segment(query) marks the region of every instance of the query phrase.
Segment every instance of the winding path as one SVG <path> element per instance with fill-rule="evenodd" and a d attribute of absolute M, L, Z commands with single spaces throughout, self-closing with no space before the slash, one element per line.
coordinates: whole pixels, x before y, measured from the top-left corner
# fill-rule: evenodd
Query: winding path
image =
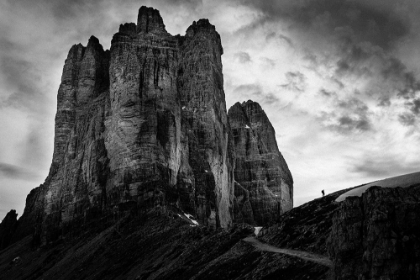
<path fill-rule="evenodd" d="M 264 251 L 284 254 L 300 258 L 304 260 L 313 262 L 329 267 L 333 267 L 333 264 L 331 260 L 324 256 L 311 253 L 303 251 L 288 249 L 283 249 L 264 243 L 261 242 L 254 237 L 248 237 L 243 239 L 244 241 L 249 243 L 259 250 Z"/>

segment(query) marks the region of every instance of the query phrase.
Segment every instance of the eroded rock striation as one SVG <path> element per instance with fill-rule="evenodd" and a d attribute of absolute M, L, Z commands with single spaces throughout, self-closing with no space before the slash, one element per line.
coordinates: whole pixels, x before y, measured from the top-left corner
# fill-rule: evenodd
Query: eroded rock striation
<path fill-rule="evenodd" d="M 274 222 L 279 216 L 293 207 L 293 181 L 292 176 L 284 159 L 277 146 L 274 129 L 262 108 L 258 103 L 250 100 L 241 104 L 237 103 L 229 109 L 228 114 L 233 136 L 233 140 L 236 154 L 235 173 L 235 217 L 237 221 L 244 222 L 256 225 L 265 225 Z"/>
<path fill-rule="evenodd" d="M 232 223 L 233 155 L 228 143 L 228 127 L 223 87 L 221 56 L 223 52 L 219 35 L 207 20 L 201 20 L 189 27 L 185 37 L 171 35 L 167 33 L 158 11 L 143 7 L 139 11 L 137 29 L 134 24 L 123 25 L 113 39 L 111 48 L 110 77 L 110 112 L 105 124 L 105 147 L 108 153 L 110 177 L 107 183 L 107 195 L 113 204 L 135 198 L 139 204 L 152 206 L 174 204 L 197 217 L 201 223 L 227 227 Z"/>
<path fill-rule="evenodd" d="M 49 174 L 45 182 L 28 196 L 26 209 L 20 221 L 22 236 L 26 233 L 25 228 L 35 228 L 35 239 L 43 244 L 56 239 L 68 230 L 128 210 L 143 214 L 148 209 L 190 214 L 202 225 L 227 228 L 234 222 L 267 223 L 292 207 L 292 178 L 277 147 L 274 130 L 258 103 L 250 103 L 242 109 L 247 123 L 252 127 L 251 132 L 239 139 L 231 133 L 240 134 L 242 121 L 233 114 L 229 125 L 224 93 L 221 55 L 223 51 L 220 36 L 206 18 L 195 22 L 187 29 L 185 36 L 169 34 L 158 11 L 152 8 L 140 7 L 137 22 L 122 24 L 112 40 L 110 50 L 104 50 L 98 39 L 92 35 L 86 47 L 80 44 L 71 47 L 65 63 L 58 95 L 53 159 Z M 238 192 L 249 192 L 249 200 L 244 200 Z M 239 189 L 235 198 L 235 185 Z M 253 143 L 250 147 L 242 141 Z M 249 203 L 251 212 L 245 210 Z M 235 162 L 239 167 L 235 172 Z"/>
<path fill-rule="evenodd" d="M 65 64 L 58 96 L 55 147 L 52 167 L 44 191 L 44 214 L 41 231 L 51 235 L 59 225 L 81 217 L 85 219 L 122 204 L 128 204 L 132 207 L 162 207 L 172 205 L 194 215 L 201 223 L 224 227 L 232 223 L 233 154 L 228 142 L 228 126 L 224 96 L 221 57 L 223 51 L 219 36 L 214 27 L 206 19 L 196 22 L 188 29 L 185 37 L 173 36 L 166 32 L 164 23 L 158 11 L 151 8 L 140 7 L 137 24 L 131 23 L 121 25 L 119 32 L 114 35 L 110 51 L 104 51 L 97 38 L 91 37 L 87 46 L 77 45 L 72 47 Z"/>
<path fill-rule="evenodd" d="M 387 188 L 373 187 L 369 189 L 360 197 L 352 196 L 343 201 L 334 216 L 332 229 L 328 242 L 329 254 L 334 262 L 333 279 L 420 279 L 420 218 L 419 214 L 420 208 L 420 185 L 407 188 Z"/>

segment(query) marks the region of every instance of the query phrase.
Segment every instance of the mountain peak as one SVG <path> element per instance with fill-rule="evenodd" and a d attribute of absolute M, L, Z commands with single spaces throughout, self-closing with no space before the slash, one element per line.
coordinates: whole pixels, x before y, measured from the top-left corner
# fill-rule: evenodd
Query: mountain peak
<path fill-rule="evenodd" d="M 142 32 L 146 33 L 155 32 L 166 32 L 164 23 L 159 11 L 153 8 L 149 7 L 142 6 L 139 10 L 137 24 L 137 31 L 138 33 Z"/>
<path fill-rule="evenodd" d="M 62 83 L 58 91 L 53 161 L 48 178 L 35 196 L 28 200 L 22 222 L 25 228 L 38 228 L 33 237 L 44 245 L 67 234 L 66 229 L 81 220 L 93 221 L 112 212 L 132 210 L 143 212 L 149 209 L 170 209 L 190 215 L 202 226 L 229 228 L 235 221 L 234 205 L 235 155 L 241 155 L 243 160 L 254 160 L 256 169 L 241 166 L 241 171 L 236 172 L 238 181 L 254 193 L 259 187 L 252 183 L 252 178 L 241 178 L 243 170 L 251 174 L 263 174 L 256 179 L 261 184 L 270 181 L 270 191 L 265 193 L 264 203 L 269 203 L 269 208 L 253 207 L 255 218 L 252 222 L 266 223 L 275 220 L 279 214 L 290 209 L 292 205 L 292 183 L 288 178 L 288 171 L 281 162 L 271 125 L 261 121 L 262 114 L 247 114 L 255 109 L 238 107 L 247 133 L 246 139 L 254 141 L 250 148 L 241 144 L 233 145 L 232 131 L 237 128 L 235 124 L 229 123 L 223 86 L 221 37 L 208 19 L 200 19 L 188 28 L 185 36 L 173 36 L 166 32 L 165 26 L 158 10 L 143 6 L 139 10 L 137 24 L 127 23 L 122 25 L 112 39 L 110 51 L 105 53 L 97 37 L 91 36 L 87 46 L 75 45 L 71 50 L 63 68 Z M 258 162 L 258 157 L 271 157 L 270 151 L 276 158 L 270 161 Z M 247 149 L 253 155 L 248 158 L 242 149 Z M 250 106 L 260 107 L 257 103 L 250 101 Z M 271 169 L 258 165 L 267 163 Z M 236 132 L 245 133 L 239 126 Z"/>

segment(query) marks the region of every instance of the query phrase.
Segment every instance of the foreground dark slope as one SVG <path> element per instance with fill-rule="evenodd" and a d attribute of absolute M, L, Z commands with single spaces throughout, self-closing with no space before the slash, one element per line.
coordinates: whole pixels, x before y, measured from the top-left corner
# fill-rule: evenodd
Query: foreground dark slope
<path fill-rule="evenodd" d="M 404 188 L 370 188 L 360 197 L 350 197 L 342 202 L 335 202 L 336 198 L 347 190 L 325 196 L 293 209 L 280 217 L 279 221 L 264 231 L 264 235 L 261 239 L 265 247 L 278 248 L 286 252 L 291 249 L 332 261 L 332 266 L 282 253 L 262 251 L 244 239 L 252 235 L 253 227 L 245 224 L 235 224 L 228 230 L 202 226 L 194 226 L 192 222 L 174 208 L 165 211 L 151 210 L 144 212 L 123 211 L 116 215 L 106 217 L 94 224 L 81 224 L 78 232 L 67 233 L 60 241 L 41 248 L 31 248 L 31 237 L 26 238 L 0 252 L 0 263 L 1 279 L 90 279 L 420 279 L 419 269 L 420 265 L 420 184 Z"/>
<path fill-rule="evenodd" d="M 277 253 L 259 251 L 243 239 L 253 234 L 254 228 L 245 224 L 236 224 L 229 230 L 220 229 L 215 230 L 210 227 L 195 226 L 187 219 L 175 211 L 162 212 L 151 209 L 148 213 L 121 212 L 120 217 L 109 216 L 100 223 L 81 226 L 78 236 L 67 235 L 61 241 L 39 249 L 30 247 L 31 241 L 28 237 L 0 252 L 0 270 L 4 279 L 79 279 L 276 279 L 281 276 L 290 279 L 324 279 L 329 271 L 329 267 L 295 257 Z M 331 216 L 339 205 L 331 202 L 339 195 L 335 194 L 312 202 L 292 210 L 283 218 L 281 223 L 269 228 L 265 241 L 276 243 L 283 248 L 295 248 L 307 250 L 314 248 L 313 252 L 325 253 L 325 243 L 312 245 L 317 236 L 327 236 L 331 227 Z M 299 219 L 295 217 L 307 217 L 308 211 L 315 220 L 320 213 L 328 226 L 321 226 L 313 231 L 317 224 L 307 224 L 307 218 Z M 297 245 L 297 239 L 291 238 L 277 242 L 276 232 L 287 232 L 291 237 L 298 236 L 302 246 Z M 284 223 L 290 226 L 278 231 Z M 21 259 L 13 262 L 17 256 Z"/>

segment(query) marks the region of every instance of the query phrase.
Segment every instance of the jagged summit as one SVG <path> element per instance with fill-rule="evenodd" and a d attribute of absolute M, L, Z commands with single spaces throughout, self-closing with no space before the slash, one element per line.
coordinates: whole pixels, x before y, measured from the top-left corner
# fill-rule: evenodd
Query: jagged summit
<path fill-rule="evenodd" d="M 150 33 L 157 32 L 166 32 L 165 26 L 162 18 L 159 11 L 153 8 L 142 6 L 139 10 L 137 22 L 137 31 L 138 33 L 143 32 L 147 33 L 152 32 Z"/>
<path fill-rule="evenodd" d="M 237 214 L 235 219 L 256 225 L 263 225 L 274 222 L 281 214 L 289 210 L 293 207 L 293 179 L 285 160 L 278 149 L 274 129 L 265 113 L 259 104 L 251 100 L 241 103 L 237 102 L 229 109 L 228 114 L 229 121 L 232 131 L 236 155 L 235 170 L 235 195 L 237 199 L 235 205 Z"/>
<path fill-rule="evenodd" d="M 202 30 L 210 30 L 214 31 L 216 30 L 214 25 L 211 24 L 208 19 L 201 19 L 196 22 L 197 21 L 193 21 L 192 25 L 187 29 L 186 34 L 188 36 L 192 36 L 197 32 L 201 31 Z"/>
<path fill-rule="evenodd" d="M 92 47 L 101 46 L 102 48 L 102 45 L 100 43 L 98 38 L 93 35 L 92 34 L 88 41 L 87 47 L 91 46 Z"/>
<path fill-rule="evenodd" d="M 119 28 L 119 33 L 132 34 L 136 34 L 137 30 L 137 25 L 134 23 L 123 23 L 125 24 L 121 24 Z"/>
<path fill-rule="evenodd" d="M 249 101 L 245 101 L 241 102 L 243 103 L 237 102 L 229 109 L 228 114 L 233 116 L 234 114 L 235 116 L 235 121 L 239 121 L 241 120 L 246 122 L 250 122 L 249 117 L 252 117 L 256 115 L 261 114 L 262 119 L 267 120 L 269 122 L 268 118 L 259 103 L 251 100 L 247 100 Z"/>
<path fill-rule="evenodd" d="M 202 226 L 213 228 L 228 228 L 235 222 L 248 222 L 254 224 L 265 224 L 276 220 L 280 214 L 292 208 L 292 182 L 290 173 L 276 145 L 274 130 L 261 108 L 253 103 L 240 109 L 252 130 L 242 130 L 234 114 L 228 118 L 224 93 L 221 55 L 223 51 L 220 36 L 213 25 L 206 19 L 197 20 L 187 30 L 185 36 L 173 36 L 168 33 L 158 10 L 142 6 L 139 10 L 137 23 L 123 23 L 112 39 L 110 51 L 104 51 L 97 37 L 91 36 L 86 47 L 80 44 L 72 46 L 65 63 L 58 95 L 53 158 L 49 174 L 44 184 L 32 191 L 28 197 L 25 211 L 17 230 L 33 228 L 34 240 L 42 244 L 59 239 L 76 229 L 81 224 L 88 224 L 125 211 L 142 215 L 150 210 L 168 213 L 188 214 Z M 240 195 L 247 192 L 246 198 Z"/>

